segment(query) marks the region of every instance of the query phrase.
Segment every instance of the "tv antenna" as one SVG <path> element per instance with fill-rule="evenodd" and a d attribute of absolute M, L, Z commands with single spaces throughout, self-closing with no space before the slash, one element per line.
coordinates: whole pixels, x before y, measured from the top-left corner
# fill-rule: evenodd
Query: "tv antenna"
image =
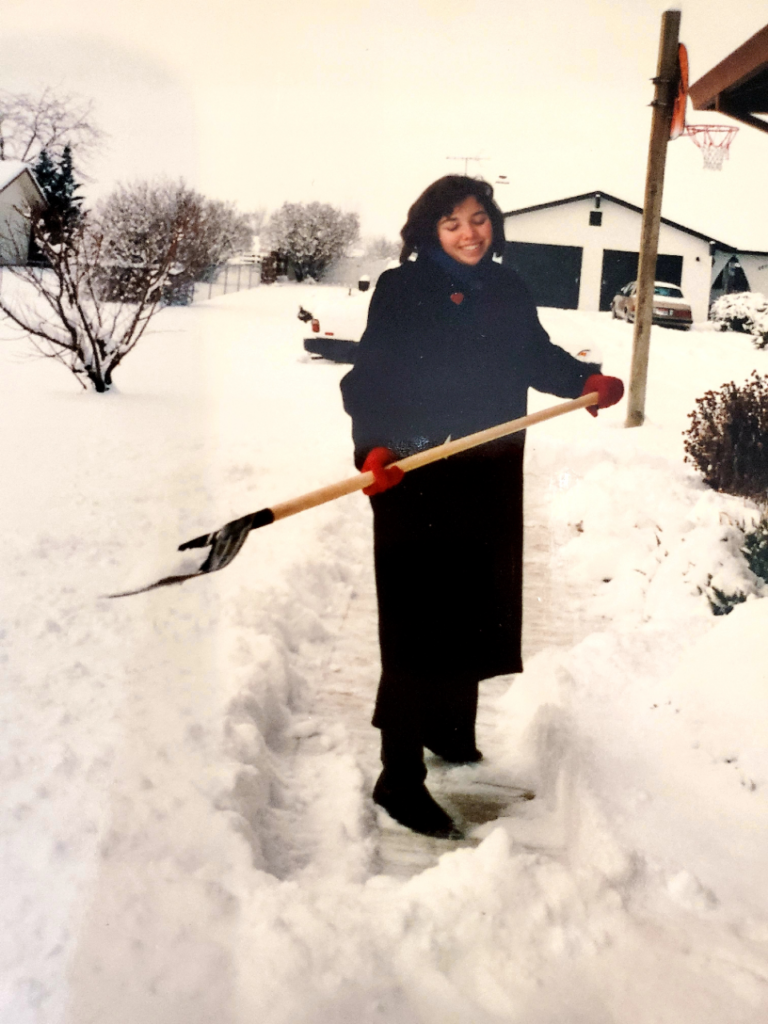
<path fill-rule="evenodd" d="M 468 163 L 471 161 L 480 162 L 488 159 L 487 157 L 477 156 L 452 156 L 445 159 L 464 161 L 464 175 L 468 176 Z"/>

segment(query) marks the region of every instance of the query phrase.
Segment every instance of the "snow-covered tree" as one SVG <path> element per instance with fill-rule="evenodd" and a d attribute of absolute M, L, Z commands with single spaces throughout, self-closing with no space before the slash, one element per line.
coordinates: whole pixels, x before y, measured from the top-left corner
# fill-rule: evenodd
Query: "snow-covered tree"
<path fill-rule="evenodd" d="M 193 193 L 195 203 L 200 211 L 196 219 L 196 234 L 185 241 L 178 260 L 185 266 L 186 272 L 198 280 L 206 276 L 210 271 L 226 262 L 229 258 L 252 249 L 253 231 L 251 215 L 238 212 L 234 204 L 218 200 L 206 199 L 197 193 Z"/>
<path fill-rule="evenodd" d="M 353 213 L 345 213 L 329 205 L 316 202 L 305 204 L 287 202 L 271 216 L 267 229 L 268 242 L 279 257 L 288 260 L 293 267 L 298 281 L 308 277 L 318 279 L 333 261 L 343 255 L 359 234 L 359 217 Z"/>
<path fill-rule="evenodd" d="M 249 220 L 250 227 L 254 236 L 260 236 L 264 228 L 267 218 L 267 211 L 265 207 L 260 207 L 246 214 Z"/>
<path fill-rule="evenodd" d="M 252 232 L 248 215 L 238 213 L 233 204 L 208 199 L 186 186 L 183 181 L 167 182 L 137 182 L 118 186 L 100 205 L 98 214 L 104 233 L 104 258 L 113 271 L 105 277 L 105 286 L 112 298 L 132 298 L 136 289 L 143 290 L 145 273 L 149 273 L 167 250 L 171 240 L 175 239 L 175 262 L 172 286 L 166 296 L 167 301 L 183 301 L 183 296 L 189 295 L 192 283 L 201 279 L 232 256 L 251 247 Z M 176 237 L 178 224 L 184 224 L 184 232 Z"/>
<path fill-rule="evenodd" d="M 119 187 L 95 210 L 57 218 L 46 209 L 20 211 L 30 220 L 42 266 L 23 265 L 5 268 L 15 286 L 0 288 L 0 314 L 24 332 L 42 355 L 58 360 L 74 373 L 82 385 L 103 393 L 110 387 L 115 369 L 140 340 L 149 322 L 161 306 L 189 294 L 193 280 L 238 251 L 250 247 L 251 235 L 248 217 L 238 214 L 230 204 L 206 199 L 182 184 L 143 184 Z M 62 153 L 59 165 L 61 193 L 73 198 L 71 167 Z M 42 159 L 43 179 L 56 182 L 55 162 Z"/>
<path fill-rule="evenodd" d="M 16 159 L 33 163 L 45 149 L 51 159 L 60 158 L 67 145 L 75 149 L 81 159 L 100 142 L 104 134 L 96 125 L 93 118 L 93 104 L 74 95 L 56 92 L 49 86 L 38 95 L 0 91 L 0 160 Z"/>
<path fill-rule="evenodd" d="M 365 246 L 365 257 L 372 259 L 388 259 L 390 260 L 397 259 L 402 248 L 402 242 L 398 242 L 388 239 L 384 236 L 379 236 L 368 240 Z"/>

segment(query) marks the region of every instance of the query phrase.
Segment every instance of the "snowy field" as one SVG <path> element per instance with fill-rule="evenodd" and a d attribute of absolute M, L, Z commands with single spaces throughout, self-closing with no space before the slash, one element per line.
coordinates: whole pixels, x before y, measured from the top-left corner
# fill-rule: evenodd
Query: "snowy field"
<path fill-rule="evenodd" d="M 0 345 L 3 590 L 0 611 L 2 781 L 0 1022 L 8 1024 L 760 1024 L 768 1020 L 768 673 L 765 657 L 768 605 L 739 552 L 743 530 L 757 515 L 750 503 L 708 491 L 683 462 L 682 434 L 696 396 L 768 364 L 744 335 L 653 329 L 647 425 L 623 430 L 624 405 L 593 418 L 580 411 L 529 431 L 527 479 L 550 551 L 548 590 L 528 596 L 553 643 L 528 641 L 526 672 L 497 682 L 478 737 L 488 759 L 471 771 L 534 789 L 537 794 L 409 878 L 382 871 L 371 799 L 377 735 L 352 724 L 370 712 L 377 671 L 370 651 L 370 515 L 359 494 L 255 532 L 229 569 L 176 587 L 112 601 L 102 595 L 140 585 L 179 566 L 176 544 L 234 518 L 351 474 L 350 430 L 337 391 L 344 367 L 310 360 L 302 351 L 296 311 L 318 288 L 278 284 L 161 314 L 106 396 L 82 393 L 68 373 L 7 338 Z M 600 347 L 606 372 L 628 378 L 632 329 L 604 314 L 542 310 L 551 337 L 568 348 Z M 356 657 L 360 664 L 358 710 L 337 690 L 334 715 L 320 696 Z M 714 617 L 707 596 L 712 587 L 751 595 L 728 616 Z M 532 394 L 532 409 L 558 401 Z"/>

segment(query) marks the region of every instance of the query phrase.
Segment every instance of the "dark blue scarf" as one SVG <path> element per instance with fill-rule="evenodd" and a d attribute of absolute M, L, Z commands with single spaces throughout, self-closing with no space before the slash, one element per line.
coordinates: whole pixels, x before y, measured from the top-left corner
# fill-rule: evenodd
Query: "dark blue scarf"
<path fill-rule="evenodd" d="M 451 257 L 438 245 L 428 245 L 423 250 L 423 255 L 436 264 L 456 283 L 468 290 L 473 290 L 482 288 L 487 269 L 492 260 L 493 253 L 490 248 L 479 262 L 473 266 L 461 263 Z"/>

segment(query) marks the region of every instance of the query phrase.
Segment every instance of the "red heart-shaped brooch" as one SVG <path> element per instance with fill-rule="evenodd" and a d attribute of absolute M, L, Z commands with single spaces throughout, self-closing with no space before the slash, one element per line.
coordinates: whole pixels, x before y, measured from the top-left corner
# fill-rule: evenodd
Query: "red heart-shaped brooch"
<path fill-rule="evenodd" d="M 455 292 L 450 295 L 451 300 L 454 304 L 458 305 L 462 303 L 464 299 L 464 294 L 460 292 Z"/>

